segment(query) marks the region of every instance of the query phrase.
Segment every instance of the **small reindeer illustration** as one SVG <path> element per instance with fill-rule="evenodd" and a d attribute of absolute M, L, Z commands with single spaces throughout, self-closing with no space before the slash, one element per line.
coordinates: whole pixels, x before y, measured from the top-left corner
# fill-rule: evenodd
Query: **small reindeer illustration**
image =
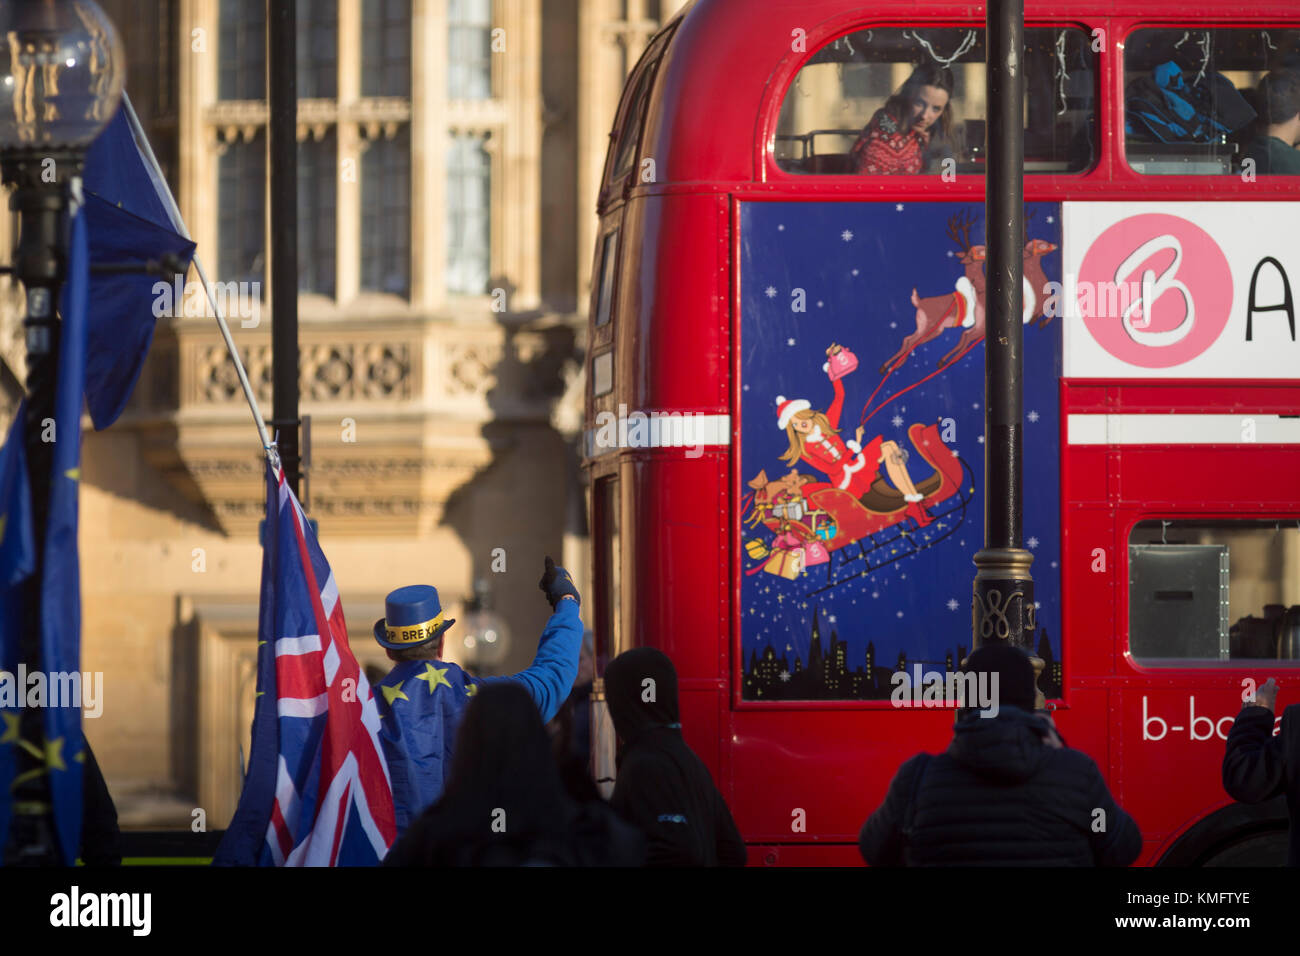
<path fill-rule="evenodd" d="M 1035 318 L 1039 318 L 1039 326 L 1043 325 L 1051 319 L 1043 312 L 1050 293 L 1049 283 L 1041 264 L 1042 257 L 1058 248 L 1053 244 L 1042 239 L 1024 240 L 1022 274 L 1022 320 L 1026 325 Z M 976 323 L 964 331 L 956 347 L 944 356 L 938 366 L 944 367 L 962 356 L 970 348 L 982 341 L 985 335 L 985 287 L 982 283 L 978 286 L 979 296 Z M 1035 216 L 1035 210 L 1027 210 L 1022 227 L 1022 241 L 1026 237 L 1029 224 Z"/>
<path fill-rule="evenodd" d="M 1049 323 L 1053 316 L 1046 313 L 1046 306 L 1052 295 L 1049 281 L 1042 267 L 1041 260 L 1043 256 L 1054 251 L 1057 246 L 1045 240 L 1036 239 L 1027 241 L 1024 250 L 1024 277 L 1026 281 L 1026 295 L 1032 290 L 1037 295 L 1029 319 L 1038 318 L 1037 326 L 1042 327 Z"/>
<path fill-rule="evenodd" d="M 880 374 L 899 368 L 915 348 L 937 337 L 946 329 L 961 326 L 966 329 L 958 346 L 941 360 L 940 366 L 947 364 L 973 342 L 982 339 L 984 333 L 985 281 L 983 266 L 986 250 L 984 245 L 970 245 L 970 231 L 974 223 L 974 217 L 959 213 L 948 221 L 947 234 L 961 250 L 959 260 L 965 268 L 964 276 L 957 280 L 955 291 L 944 295 L 919 298 L 916 289 L 912 289 L 911 302 L 916 309 L 916 332 L 906 335 L 899 350 L 880 367 Z"/>

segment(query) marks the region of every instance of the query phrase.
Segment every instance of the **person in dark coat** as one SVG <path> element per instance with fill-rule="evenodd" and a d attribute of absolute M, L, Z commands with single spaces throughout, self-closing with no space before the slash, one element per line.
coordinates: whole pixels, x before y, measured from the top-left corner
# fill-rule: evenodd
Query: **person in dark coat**
<path fill-rule="evenodd" d="M 859 850 L 869 865 L 948 866 L 1128 866 L 1141 853 L 1141 835 L 1133 819 L 1116 805 L 1095 762 L 1084 753 L 1066 747 L 1047 714 L 1033 711 L 1036 697 L 1032 664 L 1021 650 L 1003 643 L 989 643 L 972 652 L 962 671 L 984 675 L 997 697 L 998 707 L 960 709 L 951 745 L 942 755 L 919 754 L 902 764 L 891 783 L 884 802 L 861 827 Z"/>
<path fill-rule="evenodd" d="M 116 809 L 107 785 L 88 740 L 83 739 L 84 745 L 82 825 L 80 857 L 86 867 L 120 866 L 122 862 L 122 840 Z"/>
<path fill-rule="evenodd" d="M 1278 687 L 1271 677 L 1257 692 L 1255 701 L 1246 705 L 1235 720 L 1226 741 L 1222 775 L 1224 789 L 1234 799 L 1244 803 L 1258 803 L 1285 794 L 1290 821 L 1288 866 L 1300 866 L 1300 704 L 1289 705 L 1283 713 L 1279 736 L 1273 734 Z"/>
<path fill-rule="evenodd" d="M 649 866 L 690 866 L 745 865 L 747 849 L 728 808 L 706 768 L 682 738 L 678 707 L 677 676 L 669 658 L 654 648 L 637 648 L 620 654 L 607 667 L 604 677 L 607 704 L 620 744 L 617 756 L 617 774 L 611 804 L 624 818 L 641 829 L 649 840 Z"/>
<path fill-rule="evenodd" d="M 599 799 L 579 804 L 566 795 L 537 707 L 526 690 L 514 683 L 485 685 L 470 702 L 461 725 L 446 789 L 437 802 L 425 810 L 390 850 L 383 862 L 385 866 L 640 866 L 645 860 L 644 838 Z"/>

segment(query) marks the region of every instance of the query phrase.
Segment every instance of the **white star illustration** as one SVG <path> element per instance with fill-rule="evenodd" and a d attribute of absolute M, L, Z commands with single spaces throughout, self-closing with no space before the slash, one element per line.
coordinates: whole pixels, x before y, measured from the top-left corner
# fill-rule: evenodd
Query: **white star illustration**
<path fill-rule="evenodd" d="M 856 277 L 859 273 L 859 269 L 855 268 L 851 270 L 851 274 Z"/>
<path fill-rule="evenodd" d="M 848 242 L 852 240 L 854 233 L 850 230 L 846 229 L 841 233 L 841 237 L 844 242 Z"/>
<path fill-rule="evenodd" d="M 946 253 L 947 257 L 955 257 L 955 252 L 949 249 Z"/>
<path fill-rule="evenodd" d="M 896 612 L 896 616 L 901 619 L 904 615 L 904 612 L 900 610 Z"/>
<path fill-rule="evenodd" d="M 789 338 L 787 341 L 788 346 L 793 346 L 796 344 L 796 340 L 793 338 Z"/>
<path fill-rule="evenodd" d="M 779 675 L 780 681 L 787 682 L 791 679 L 791 675 L 786 671 L 782 671 Z"/>
<path fill-rule="evenodd" d="M 1026 417 L 1032 423 L 1036 423 L 1040 417 L 1036 411 L 1031 410 Z"/>
<path fill-rule="evenodd" d="M 1035 609 L 1041 609 L 1041 602 L 1035 601 L 1034 604 Z"/>
<path fill-rule="evenodd" d="M 1056 568 L 1058 566 L 1058 562 L 1054 561 L 1052 561 L 1050 565 L 1052 568 Z"/>
<path fill-rule="evenodd" d="M 828 616 L 828 621 L 833 624 L 838 622 L 836 616 L 832 614 Z"/>
<path fill-rule="evenodd" d="M 896 207 L 896 211 L 903 211 L 905 206 L 901 203 L 897 203 L 895 209 Z"/>
<path fill-rule="evenodd" d="M 877 591 L 873 591 L 871 597 L 872 595 L 873 599 L 879 599 L 879 592 Z"/>
<path fill-rule="evenodd" d="M 958 602 L 954 599 L 950 599 L 947 603 L 947 607 L 948 607 L 950 611 L 954 611 L 958 610 L 960 606 Z"/>
<path fill-rule="evenodd" d="M 981 444 L 983 444 L 985 440 L 984 436 L 982 435 L 981 435 L 977 437 L 977 442 Z"/>
<path fill-rule="evenodd" d="M 778 227 L 778 231 L 783 231 L 785 228 L 784 224 L 778 224 L 777 229 Z"/>
<path fill-rule="evenodd" d="M 743 392 L 744 391 L 748 391 L 750 387 L 748 384 L 744 384 L 742 387 Z"/>
<path fill-rule="evenodd" d="M 769 285 L 764 292 L 765 296 L 769 298 L 769 299 L 773 298 L 777 295 L 777 291 L 775 287 Z"/>
<path fill-rule="evenodd" d="M 979 403 L 973 403 L 971 408 L 978 410 L 980 406 Z"/>
<path fill-rule="evenodd" d="M 896 414 L 891 420 L 891 422 L 896 428 L 902 426 L 905 420 L 900 416 Z"/>
<path fill-rule="evenodd" d="M 1028 539 L 1028 544 L 1029 548 L 1034 549 L 1038 548 L 1039 543 L 1039 539 L 1033 536 Z"/>
<path fill-rule="evenodd" d="M 890 324 L 890 329 L 895 328 L 897 327 L 897 323 L 891 321 Z"/>
<path fill-rule="evenodd" d="M 824 302 L 820 300 L 818 300 L 816 304 L 820 308 L 824 306 Z"/>
<path fill-rule="evenodd" d="M 1050 224 L 1055 222 L 1054 218 L 1055 217 L 1050 215 L 1045 218 L 1046 222 Z"/>

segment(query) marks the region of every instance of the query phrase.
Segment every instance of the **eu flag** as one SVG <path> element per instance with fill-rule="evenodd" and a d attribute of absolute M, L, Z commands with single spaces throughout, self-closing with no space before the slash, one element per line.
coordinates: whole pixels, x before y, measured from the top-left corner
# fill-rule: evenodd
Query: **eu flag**
<path fill-rule="evenodd" d="M 167 254 L 174 254 L 187 271 L 196 246 L 183 236 L 184 226 L 174 214 L 168 188 L 135 140 L 125 104 L 88 150 L 84 168 L 85 208 L 90 257 L 97 265 L 158 260 Z M 183 303 L 170 290 L 184 281 L 140 272 L 98 273 L 91 280 L 90 300 L 95 304 L 89 317 L 86 380 L 86 403 L 96 429 L 103 430 L 119 417 L 138 379 L 152 340 L 156 319 L 164 314 L 168 303 L 177 315 Z"/>
<path fill-rule="evenodd" d="M 0 670 L 15 675 L 19 654 L 18 641 L 24 610 L 22 603 L 22 583 L 33 572 L 35 551 L 30 496 L 26 469 L 24 416 L 26 409 L 25 403 L 20 407 L 5 444 L 0 452 Z M 15 776 L 15 753 L 19 735 L 19 712 L 15 702 L 0 696 L 0 848 L 6 844 L 11 811 L 9 783 Z"/>
<path fill-rule="evenodd" d="M 41 591 L 41 667 L 49 683 L 52 676 L 80 673 L 80 588 L 77 538 L 80 473 L 81 422 L 86 370 L 87 307 L 89 264 L 86 218 L 81 210 L 73 217 L 67 279 L 62 290 L 62 316 L 48 515 L 45 534 Z M 66 865 L 73 865 L 79 853 L 81 824 L 83 744 L 80 701 L 51 700 L 44 709 L 46 760 L 57 844 Z"/>

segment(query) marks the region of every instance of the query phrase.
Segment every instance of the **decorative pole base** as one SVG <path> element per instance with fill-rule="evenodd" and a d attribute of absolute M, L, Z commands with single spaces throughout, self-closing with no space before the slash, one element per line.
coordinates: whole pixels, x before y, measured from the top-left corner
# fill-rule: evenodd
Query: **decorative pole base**
<path fill-rule="evenodd" d="M 1034 556 L 1029 551 L 1017 548 L 991 548 L 978 551 L 973 559 L 977 569 L 973 587 L 972 620 L 972 651 L 989 642 L 996 641 L 1008 643 L 1020 648 L 1029 656 L 1035 672 L 1036 708 L 1045 708 L 1045 698 L 1037 683 L 1044 669 L 1044 661 L 1034 656 L 1033 642 L 1037 629 L 1033 580 L 1030 571 Z"/>

